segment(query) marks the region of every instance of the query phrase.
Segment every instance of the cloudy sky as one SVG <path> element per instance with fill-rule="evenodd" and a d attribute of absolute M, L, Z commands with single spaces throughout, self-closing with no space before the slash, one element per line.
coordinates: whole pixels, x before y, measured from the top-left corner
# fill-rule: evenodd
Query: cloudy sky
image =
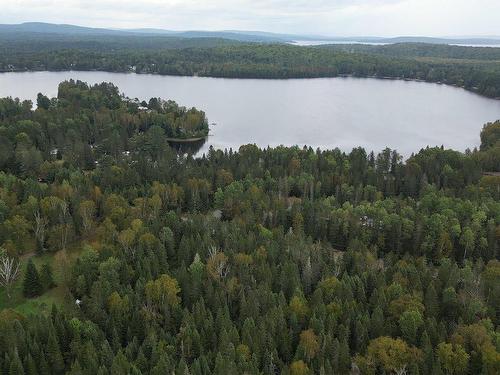
<path fill-rule="evenodd" d="M 31 21 L 39 21 L 99 27 L 130 28 L 152 27 L 176 30 L 227 30 L 231 29 L 272 31 L 273 32 L 318 34 L 338 36 L 361 36 L 366 35 L 387 36 L 410 35 L 435 36 L 500 35 L 500 0 L 0 0 L 0 23 L 17 23 Z"/>

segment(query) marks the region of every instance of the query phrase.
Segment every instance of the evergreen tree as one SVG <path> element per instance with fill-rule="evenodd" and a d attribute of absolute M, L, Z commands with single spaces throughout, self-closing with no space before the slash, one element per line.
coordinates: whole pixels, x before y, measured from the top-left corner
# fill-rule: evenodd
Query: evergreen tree
<path fill-rule="evenodd" d="M 42 293 L 43 289 L 39 274 L 37 269 L 31 259 L 30 259 L 28 263 L 23 284 L 23 292 L 24 296 L 30 298 L 38 296 Z"/>
<path fill-rule="evenodd" d="M 382 309 L 378 306 L 377 306 L 372 314 L 369 328 L 370 336 L 373 339 L 383 335 L 384 325 L 384 317 Z"/>
<path fill-rule="evenodd" d="M 50 324 L 50 331 L 47 344 L 45 351 L 45 354 L 47 358 L 48 363 L 51 369 L 51 373 L 56 374 L 62 373 L 64 369 L 64 363 L 56 335 L 54 327 Z"/>
<path fill-rule="evenodd" d="M 165 357 L 161 357 L 154 367 L 152 368 L 151 373 L 153 375 L 161 375 L 166 374 L 171 372 L 171 369 Z"/>
<path fill-rule="evenodd" d="M 425 294 L 425 312 L 427 317 L 431 317 L 438 318 L 439 310 L 439 303 L 436 291 L 434 287 L 434 282 L 431 282 L 428 287 Z"/>
<path fill-rule="evenodd" d="M 23 366 L 16 349 L 14 356 L 11 360 L 8 375 L 23 375 L 25 374 Z"/>
<path fill-rule="evenodd" d="M 33 358 L 31 354 L 28 354 L 28 355 L 25 361 L 25 365 L 24 366 L 26 375 L 37 375 L 38 373 L 36 366 L 35 360 Z"/>

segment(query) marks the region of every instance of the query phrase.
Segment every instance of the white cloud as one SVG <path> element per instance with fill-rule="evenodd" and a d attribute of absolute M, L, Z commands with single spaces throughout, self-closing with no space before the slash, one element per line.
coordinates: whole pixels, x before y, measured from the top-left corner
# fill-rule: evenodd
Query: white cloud
<path fill-rule="evenodd" d="M 211 30 L 236 29 L 262 30 L 279 32 L 339 35 L 379 35 L 383 36 L 408 35 L 500 35 L 500 23 L 498 19 L 500 12 L 500 0 L 294 0 L 97 0 L 93 1 L 75 0 L 0 0 L 0 23 L 14 23 L 30 21 L 41 21 L 59 23 L 67 23 L 99 27 L 158 27 L 170 29 L 207 29 Z"/>

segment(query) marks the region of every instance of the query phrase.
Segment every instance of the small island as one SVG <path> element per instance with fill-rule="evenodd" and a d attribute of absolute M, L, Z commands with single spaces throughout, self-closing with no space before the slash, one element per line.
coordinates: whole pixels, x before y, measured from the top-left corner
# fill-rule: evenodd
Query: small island
<path fill-rule="evenodd" d="M 120 93 L 119 88 L 110 83 L 103 83 L 93 86 L 80 81 L 71 80 L 60 83 L 57 98 L 50 99 L 41 94 L 38 95 L 37 104 L 38 108 L 48 110 L 49 113 L 56 108 L 65 107 L 70 111 L 78 110 L 84 117 L 89 119 L 93 127 L 97 129 L 109 128 L 104 137 L 97 137 L 91 133 L 87 140 L 96 158 L 105 145 L 108 149 L 108 143 L 116 144 L 114 137 L 123 138 L 122 133 L 133 134 L 131 141 L 117 145 L 116 152 L 111 153 L 115 155 L 120 152 L 128 155 L 158 142 L 166 142 L 174 148 L 181 144 L 185 146 L 194 145 L 205 141 L 209 133 L 209 123 L 204 112 L 195 108 L 188 108 L 181 106 L 173 100 L 166 100 L 159 98 L 152 98 L 147 102 L 129 98 Z M 120 123 L 119 128 L 113 127 L 113 123 Z"/>

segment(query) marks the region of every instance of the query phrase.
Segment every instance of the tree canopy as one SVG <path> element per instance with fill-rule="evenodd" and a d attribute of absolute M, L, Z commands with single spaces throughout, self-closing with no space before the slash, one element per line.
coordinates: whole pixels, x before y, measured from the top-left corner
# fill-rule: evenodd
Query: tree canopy
<path fill-rule="evenodd" d="M 177 131 L 192 131 L 190 115 L 201 125 L 207 123 L 202 112 L 156 98 L 143 105 L 120 95 L 116 86 L 69 81 L 61 84 L 57 98 L 38 97 L 39 105 L 8 98 L 0 99 L 0 243 L 3 257 L 22 263 L 22 273 L 13 284 L 10 298 L 0 289 L 0 373 L 13 374 L 342 374 L 359 371 L 364 374 L 498 374 L 500 359 L 499 334 L 500 312 L 500 178 L 494 173 L 499 149 L 497 123 L 487 124 L 482 131 L 483 148 L 463 153 L 441 148 L 425 148 L 405 160 L 394 150 L 386 149 L 377 154 L 360 148 L 349 151 L 288 147 L 262 148 L 245 144 L 237 150 L 211 150 L 197 157 L 175 151 L 166 140 Z"/>

